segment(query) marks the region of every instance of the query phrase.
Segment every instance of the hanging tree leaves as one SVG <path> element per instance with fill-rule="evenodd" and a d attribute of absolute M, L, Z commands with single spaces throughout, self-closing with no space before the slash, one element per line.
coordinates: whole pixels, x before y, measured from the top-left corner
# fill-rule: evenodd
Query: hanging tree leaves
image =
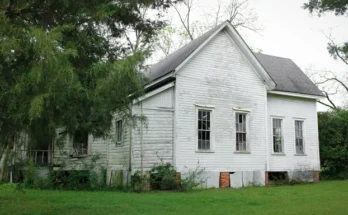
<path fill-rule="evenodd" d="M 77 129 L 82 129 L 92 133 L 97 136 L 104 136 L 109 130 L 114 112 L 128 108 L 132 98 L 141 95 L 144 81 L 139 71 L 142 67 L 142 63 L 147 54 L 146 50 L 132 50 L 124 38 L 125 30 L 130 28 L 142 33 L 143 42 L 150 40 L 158 30 L 166 24 L 157 19 L 173 1 L 167 0 L 126 0 L 122 1 L 106 0 L 90 0 L 86 1 L 66 0 L 5 0 L 0 2 L 0 158 L 4 149 L 23 134 L 27 134 L 31 144 L 49 144 L 55 136 L 57 128 L 65 127 L 67 133 L 73 134 Z M 153 19 L 144 18 L 139 12 L 142 7 L 148 7 L 157 12 Z"/>

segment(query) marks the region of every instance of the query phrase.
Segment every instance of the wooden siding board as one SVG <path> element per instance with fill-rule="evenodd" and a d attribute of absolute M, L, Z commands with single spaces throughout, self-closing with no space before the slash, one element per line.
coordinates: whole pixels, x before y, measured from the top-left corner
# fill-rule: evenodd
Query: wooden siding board
<path fill-rule="evenodd" d="M 150 170 L 155 165 L 168 162 L 173 163 L 173 117 L 174 113 L 173 108 L 173 97 L 174 89 L 170 88 L 146 100 L 144 100 L 142 104 L 143 108 L 143 114 L 146 118 L 145 124 L 143 128 L 143 170 L 146 171 Z M 133 128 L 132 137 L 132 171 L 141 170 L 141 138 L 140 125 L 138 125 Z M 140 104 L 133 106 L 133 114 L 140 116 L 141 114 L 141 108 Z"/>

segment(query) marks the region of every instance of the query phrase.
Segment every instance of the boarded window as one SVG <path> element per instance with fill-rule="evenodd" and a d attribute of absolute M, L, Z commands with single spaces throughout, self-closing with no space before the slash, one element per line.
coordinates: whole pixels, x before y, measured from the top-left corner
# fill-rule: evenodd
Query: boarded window
<path fill-rule="evenodd" d="M 211 148 L 211 111 L 209 110 L 198 110 L 198 150 L 210 150 Z"/>
<path fill-rule="evenodd" d="M 244 152 L 247 151 L 247 114 L 245 113 L 236 113 L 236 151 Z"/>
<path fill-rule="evenodd" d="M 279 119 L 273 118 L 273 147 L 274 153 L 283 153 L 283 142 L 282 125 L 282 119 Z"/>
<path fill-rule="evenodd" d="M 82 155 L 87 155 L 88 153 L 88 132 L 83 130 L 77 130 L 74 135 L 73 143 L 74 151 L 76 152 L 73 154 L 77 156 Z"/>
<path fill-rule="evenodd" d="M 122 144 L 123 138 L 123 133 L 122 120 L 118 120 L 117 122 L 116 120 L 116 144 Z"/>
<path fill-rule="evenodd" d="M 304 154 L 304 145 L 303 128 L 303 121 L 297 120 L 295 120 L 295 140 L 296 150 L 296 154 Z"/>

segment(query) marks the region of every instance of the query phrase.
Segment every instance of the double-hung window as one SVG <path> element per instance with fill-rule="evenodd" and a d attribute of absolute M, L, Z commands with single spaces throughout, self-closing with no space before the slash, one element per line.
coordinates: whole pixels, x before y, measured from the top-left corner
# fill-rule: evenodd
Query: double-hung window
<path fill-rule="evenodd" d="M 284 153 L 283 144 L 283 139 L 282 124 L 283 120 L 278 118 L 273 118 L 272 122 L 273 126 L 273 149 L 274 153 Z"/>
<path fill-rule="evenodd" d="M 236 125 L 236 151 L 239 152 L 246 152 L 247 150 L 247 113 L 236 113 L 236 119 L 235 117 Z"/>
<path fill-rule="evenodd" d="M 116 120 L 116 143 L 117 145 L 121 145 L 123 140 L 123 133 L 122 120 L 118 120 L 117 122 Z"/>
<path fill-rule="evenodd" d="M 303 127 L 304 121 L 299 120 L 295 120 L 295 138 L 296 154 L 303 154 L 305 153 L 304 148 L 304 137 L 303 133 L 304 133 Z"/>
<path fill-rule="evenodd" d="M 211 115 L 212 111 L 210 110 L 199 109 L 198 112 L 198 150 L 211 150 L 211 120 L 212 116 Z"/>

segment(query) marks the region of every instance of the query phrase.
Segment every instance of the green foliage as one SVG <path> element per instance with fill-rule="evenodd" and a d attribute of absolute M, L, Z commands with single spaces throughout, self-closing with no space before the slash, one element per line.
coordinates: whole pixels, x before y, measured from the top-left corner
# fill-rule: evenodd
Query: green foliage
<path fill-rule="evenodd" d="M 176 171 L 174 167 L 170 163 L 166 163 L 153 167 L 150 172 L 150 186 L 152 190 L 172 190 L 177 188 L 177 181 L 175 177 L 176 177 Z"/>
<path fill-rule="evenodd" d="M 319 134 L 320 148 L 320 157 L 322 169 L 323 169 L 322 174 L 323 177 L 340 179 L 348 179 L 348 132 L 348 110 L 341 110 L 336 112 L 335 111 L 325 112 L 318 113 Z"/>
<path fill-rule="evenodd" d="M 49 189 L 51 188 L 53 184 L 51 178 L 48 176 L 40 176 L 39 167 L 31 160 L 30 159 L 26 169 L 23 172 L 23 184 L 22 182 L 21 186 L 17 187 L 20 191 L 21 188 L 26 188 L 45 189 Z"/>
<path fill-rule="evenodd" d="M 136 171 L 131 177 L 131 187 L 133 191 L 140 192 L 144 191 L 145 186 L 147 186 L 149 182 L 149 178 L 148 174 L 143 174 L 139 171 Z"/>
<path fill-rule="evenodd" d="M 106 178 L 106 169 L 97 164 L 96 161 L 100 159 L 98 154 L 92 157 L 92 163 L 83 163 L 83 170 L 79 170 L 74 168 L 68 170 L 64 169 L 64 165 L 60 170 L 53 171 L 51 168 L 46 176 L 42 171 L 47 171 L 46 167 L 42 169 L 30 160 L 23 172 L 23 183 L 20 183 L 18 187 L 20 191 L 24 188 L 43 189 L 51 189 L 74 190 L 103 190 L 107 189 Z"/>
<path fill-rule="evenodd" d="M 32 160 L 29 160 L 29 163 L 26 170 L 25 170 L 23 175 L 24 177 L 24 182 L 23 182 L 26 187 L 28 187 L 33 185 L 37 182 L 38 176 L 38 168 Z"/>
<path fill-rule="evenodd" d="M 181 184 L 181 191 L 188 192 L 188 191 L 192 191 L 193 189 L 198 187 L 204 183 L 204 179 L 202 177 L 203 174 L 205 169 L 200 167 L 199 165 L 193 170 L 188 170 L 185 175 L 182 175 Z"/>
<path fill-rule="evenodd" d="M 47 146 L 55 137 L 57 128 L 63 128 L 71 135 L 81 129 L 100 137 L 107 134 L 111 125 L 112 116 L 115 111 L 127 111 L 133 98 L 142 95 L 142 88 L 145 80 L 139 71 L 143 69 L 142 64 L 148 54 L 146 50 L 132 50 L 129 44 L 125 42 L 125 32 L 134 30 L 142 35 L 144 43 L 149 41 L 164 24 L 155 17 L 151 19 L 143 17 L 141 13 L 142 8 L 152 8 L 160 17 L 165 8 L 169 7 L 170 0 L 142 0 L 136 1 L 130 0 L 124 1 L 102 0 L 79 1 L 73 0 L 58 1 L 20 0 L 14 1 L 10 0 L 0 2 L 0 140 L 0 158 L 3 151 L 15 138 L 27 133 L 31 145 Z"/>
<path fill-rule="evenodd" d="M 348 8 L 348 1 L 346 0 L 309 0 L 307 4 L 306 2 L 303 7 L 305 8 L 303 9 L 308 9 L 311 13 L 315 11 L 317 11 L 319 15 L 327 11 L 334 11 L 336 15 L 344 15 L 346 12 Z"/>

